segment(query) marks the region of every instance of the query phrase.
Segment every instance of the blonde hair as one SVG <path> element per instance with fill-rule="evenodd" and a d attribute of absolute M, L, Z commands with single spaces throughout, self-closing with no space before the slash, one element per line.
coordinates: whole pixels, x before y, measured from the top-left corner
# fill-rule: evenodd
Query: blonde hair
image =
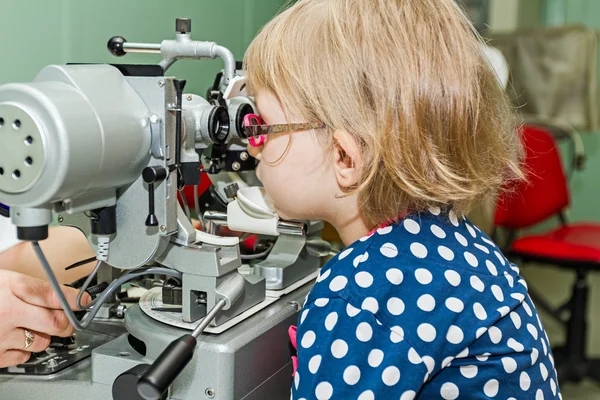
<path fill-rule="evenodd" d="M 465 212 L 477 201 L 494 194 L 505 182 L 524 177 L 519 165 L 522 149 L 516 118 L 508 99 L 483 54 L 481 38 L 454 0 L 300 0 L 280 14 L 264 27 L 249 47 L 245 59 L 249 89 L 253 92 L 267 91 L 275 95 L 284 109 L 304 118 L 308 122 L 325 122 L 329 131 L 342 130 L 350 133 L 361 146 L 363 161 L 361 181 L 356 188 L 364 218 L 375 225 L 389 220 L 409 210 L 421 210 L 430 206 L 451 205 L 456 211 Z"/>

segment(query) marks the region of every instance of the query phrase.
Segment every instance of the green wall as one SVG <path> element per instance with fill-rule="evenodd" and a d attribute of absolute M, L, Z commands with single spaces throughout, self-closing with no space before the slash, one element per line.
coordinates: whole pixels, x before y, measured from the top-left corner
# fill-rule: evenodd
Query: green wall
<path fill-rule="evenodd" d="M 257 31 L 285 4 L 287 0 L 177 0 L 173 1 L 143 0 L 0 0 L 0 83 L 30 81 L 45 65 L 72 62 L 117 63 L 159 63 L 159 55 L 128 55 L 122 58 L 115 58 L 106 51 L 106 44 L 109 38 L 116 35 L 122 36 L 132 42 L 150 42 L 157 43 L 164 39 L 173 39 L 175 34 L 175 18 L 180 17 L 192 18 L 192 37 L 197 40 L 214 41 L 230 49 L 239 61 Z M 179 61 L 168 73 L 188 81 L 187 91 L 203 94 L 222 66 L 221 60 L 199 61 Z"/>
<path fill-rule="evenodd" d="M 571 182 L 572 198 L 572 204 L 569 214 L 570 220 L 575 221 L 581 220 L 600 221 L 600 132 L 583 132 L 583 138 L 587 159 L 587 165 L 585 170 L 574 174 Z M 559 25 L 577 23 L 582 23 L 594 29 L 600 29 L 600 0 L 545 0 L 545 6 L 543 10 L 543 19 L 547 25 Z"/>

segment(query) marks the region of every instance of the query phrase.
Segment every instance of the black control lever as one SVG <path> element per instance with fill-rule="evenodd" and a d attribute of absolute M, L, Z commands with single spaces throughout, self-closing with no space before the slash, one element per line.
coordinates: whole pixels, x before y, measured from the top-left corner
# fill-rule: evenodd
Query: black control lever
<path fill-rule="evenodd" d="M 113 385 L 113 400 L 163 400 L 168 388 L 193 357 L 198 337 L 227 303 L 221 299 L 210 311 L 192 333 L 181 337 L 170 343 L 152 365 L 144 364 L 138 365 L 122 374 L 116 379 Z"/>
<path fill-rule="evenodd" d="M 147 167 L 143 170 L 142 175 L 143 179 L 148 185 L 149 205 L 149 209 L 147 218 L 145 222 L 145 226 L 158 226 L 158 220 L 155 214 L 155 195 L 154 191 L 155 187 L 155 184 L 159 183 L 164 180 L 167 176 L 167 170 L 159 166 L 155 166 L 153 167 Z"/>

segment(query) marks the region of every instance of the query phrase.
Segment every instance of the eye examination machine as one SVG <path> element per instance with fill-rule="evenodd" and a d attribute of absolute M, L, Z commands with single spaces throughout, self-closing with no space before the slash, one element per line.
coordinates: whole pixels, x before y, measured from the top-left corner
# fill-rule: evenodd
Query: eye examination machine
<path fill-rule="evenodd" d="M 50 65 L 42 69 L 32 83 L 13 83 L 0 86 L 0 200 L 2 212 L 17 226 L 19 239 L 30 242 L 56 291 L 59 285 L 38 242 L 46 239 L 51 223 L 76 227 L 86 235 L 97 256 L 94 272 L 77 286 L 91 294 L 94 301 L 72 312 L 59 291 L 60 302 L 77 331 L 73 338 L 54 338 L 50 349 L 33 355 L 25 364 L 0 370 L 0 399 L 82 399 L 97 400 L 174 399 L 289 399 L 292 369 L 287 335 L 321 266 L 321 257 L 329 253 L 328 243 L 321 240 L 322 222 L 280 220 L 253 173 L 257 162 L 247 154 L 243 117 L 256 111 L 252 98 L 246 94 L 244 73 L 229 50 L 215 43 L 192 40 L 190 19 L 176 20 L 176 38 L 158 44 L 129 42 L 120 36 L 109 39 L 108 48 L 115 57 L 133 53 L 157 54 L 163 60 L 157 65 L 99 64 Z M 210 90 L 202 95 L 185 92 L 185 81 L 166 73 L 177 60 L 222 59 L 224 67 Z M 198 200 L 188 206 L 183 190 L 210 176 L 215 207 L 201 208 Z M 251 251 L 240 244 L 249 235 L 259 239 Z M 240 237 L 219 235 L 222 226 L 244 234 Z M 195 230 L 191 216 L 196 214 L 204 229 Z M 134 291 L 140 296 L 123 296 Z"/>

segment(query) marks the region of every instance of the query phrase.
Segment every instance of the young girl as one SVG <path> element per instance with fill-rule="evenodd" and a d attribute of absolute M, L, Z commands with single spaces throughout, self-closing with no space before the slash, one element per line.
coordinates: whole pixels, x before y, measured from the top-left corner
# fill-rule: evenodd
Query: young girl
<path fill-rule="evenodd" d="M 548 338 L 517 267 L 509 263 L 492 241 L 462 216 L 473 203 L 496 192 L 501 185 L 523 177 L 519 164 L 521 149 L 517 126 L 509 104 L 483 54 L 476 32 L 454 0 L 300 0 L 269 23 L 252 43 L 246 57 L 249 90 L 254 94 L 262 121 L 257 115 L 247 130 L 253 137 L 251 152 L 261 161 L 257 171 L 279 214 L 286 219 L 323 219 L 336 227 L 347 247 L 324 267 L 302 310 L 297 327 L 298 364 L 291 393 L 294 399 L 536 399 L 561 398 Z"/>

